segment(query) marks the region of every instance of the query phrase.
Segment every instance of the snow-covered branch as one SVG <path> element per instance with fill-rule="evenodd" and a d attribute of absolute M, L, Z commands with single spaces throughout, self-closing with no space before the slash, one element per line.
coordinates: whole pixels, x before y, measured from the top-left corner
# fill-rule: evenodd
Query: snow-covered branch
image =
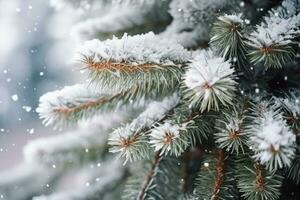
<path fill-rule="evenodd" d="M 295 57 L 295 52 L 293 44 L 300 33 L 300 15 L 299 11 L 300 7 L 300 4 L 298 0 L 285 0 L 279 8 L 270 11 L 269 16 L 265 17 L 263 22 L 261 24 L 256 26 L 256 30 L 250 34 L 250 40 L 249 45 L 254 49 L 250 52 L 251 60 L 254 64 L 263 63 L 267 68 L 271 67 L 276 68 L 280 68 L 287 62 L 291 61 Z"/>
<path fill-rule="evenodd" d="M 189 66 L 189 68 L 184 76 L 184 82 L 187 89 L 186 93 L 186 97 L 190 102 L 192 106 L 198 107 L 202 111 L 214 109 L 218 110 L 221 105 L 227 105 L 232 103 L 232 97 L 233 99 L 236 83 L 235 78 L 234 71 L 229 62 L 224 60 L 224 58 L 215 56 L 212 51 L 201 51 L 195 53 L 195 57 Z"/>
<path fill-rule="evenodd" d="M 254 154 L 253 158 L 260 162 L 262 164 L 266 165 L 269 170 L 275 170 L 282 167 L 286 166 L 290 166 L 291 162 L 294 157 L 296 148 L 295 141 L 296 141 L 296 137 L 291 130 L 287 125 L 285 120 L 282 118 L 282 114 L 269 108 L 269 110 L 263 113 L 261 117 L 257 118 L 255 122 L 258 124 L 253 126 L 249 132 L 250 136 L 250 145 L 255 154 Z"/>
<path fill-rule="evenodd" d="M 144 112 L 143 112 L 135 119 L 129 124 L 128 124 L 123 127 L 117 129 L 110 135 L 109 140 L 109 145 L 113 146 L 111 147 L 110 151 L 114 153 L 119 153 L 119 157 L 125 157 L 125 163 L 128 161 L 135 161 L 149 156 L 149 147 L 146 135 L 145 134 L 154 124 L 163 119 L 164 119 L 169 112 L 171 110 L 178 104 L 179 98 L 177 94 L 172 95 L 174 96 L 166 97 L 162 102 L 154 102 L 150 104 Z"/>

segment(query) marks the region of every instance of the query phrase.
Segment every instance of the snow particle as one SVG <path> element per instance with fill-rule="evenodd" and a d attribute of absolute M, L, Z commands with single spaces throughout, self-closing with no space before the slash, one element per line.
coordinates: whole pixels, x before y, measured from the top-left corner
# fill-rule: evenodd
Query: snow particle
<path fill-rule="evenodd" d="M 90 186 L 90 183 L 88 182 L 86 182 L 85 186 L 88 187 Z"/>
<path fill-rule="evenodd" d="M 35 130 L 33 129 L 35 128 L 33 128 L 29 130 L 29 134 L 33 134 Z"/>
<path fill-rule="evenodd" d="M 22 108 L 27 112 L 29 112 L 33 109 L 29 106 L 22 106 Z"/>
<path fill-rule="evenodd" d="M 16 102 L 17 100 L 18 102 L 18 96 L 19 95 L 15 94 L 11 96 L 12 100 Z"/>
<path fill-rule="evenodd" d="M 53 163 L 52 168 L 54 168 L 55 170 L 56 166 L 55 163 L 54 165 Z"/>
<path fill-rule="evenodd" d="M 44 72 L 40 72 L 40 76 L 44 76 Z"/>

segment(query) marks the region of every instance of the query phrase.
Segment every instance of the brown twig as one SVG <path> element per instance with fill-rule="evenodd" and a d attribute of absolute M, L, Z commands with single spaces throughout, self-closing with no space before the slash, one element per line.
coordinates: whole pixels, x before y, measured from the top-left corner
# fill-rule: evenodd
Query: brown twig
<path fill-rule="evenodd" d="M 140 191 L 137 198 L 139 200 L 143 200 L 145 196 L 145 194 L 147 190 L 150 185 L 155 174 L 158 166 L 161 160 L 160 151 L 158 151 L 155 155 L 155 157 L 150 170 L 143 183 Z"/>
<path fill-rule="evenodd" d="M 219 149 L 217 152 L 217 156 L 216 171 L 216 175 L 214 184 L 213 189 L 212 200 L 217 200 L 219 199 L 219 195 L 224 178 L 225 170 L 225 162 L 226 158 L 225 153 L 222 149 Z"/>
<path fill-rule="evenodd" d="M 258 164 L 256 164 L 256 179 L 255 184 L 256 182 L 257 188 L 258 188 L 260 192 L 264 191 L 265 187 L 264 172 L 264 167 L 262 165 Z"/>

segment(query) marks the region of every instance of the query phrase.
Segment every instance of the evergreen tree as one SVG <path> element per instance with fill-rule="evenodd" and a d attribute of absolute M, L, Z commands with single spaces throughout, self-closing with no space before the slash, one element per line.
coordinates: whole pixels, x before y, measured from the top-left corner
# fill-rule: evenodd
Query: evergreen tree
<path fill-rule="evenodd" d="M 34 196 L 35 200 L 154 199 L 220 200 L 237 199 L 256 200 L 299 199 L 300 165 L 299 141 L 300 125 L 300 71 L 299 66 L 300 0 L 275 1 L 179 0 L 52 0 L 52 4 L 61 10 L 72 6 L 74 10 L 83 9 L 84 16 L 71 31 L 79 41 L 87 40 L 79 48 L 75 58 L 89 75 L 83 83 L 66 87 L 61 90 L 48 93 L 41 97 L 37 111 L 44 124 L 56 128 L 76 126 L 76 130 L 50 138 L 33 141 L 24 148 L 25 162 L 19 173 L 11 172 L 0 179 L 0 193 L 6 199 L 26 199 Z M 49 193 L 48 185 L 55 185 L 58 180 L 71 170 L 85 175 L 86 184 L 79 190 Z"/>

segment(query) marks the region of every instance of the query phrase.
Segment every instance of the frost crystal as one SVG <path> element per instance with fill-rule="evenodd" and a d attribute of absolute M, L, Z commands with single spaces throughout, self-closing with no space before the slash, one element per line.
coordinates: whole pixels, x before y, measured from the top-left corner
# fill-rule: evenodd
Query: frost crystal
<path fill-rule="evenodd" d="M 252 148 L 255 152 L 254 158 L 262 164 L 266 164 L 270 170 L 281 168 L 285 166 L 289 166 L 294 156 L 295 150 L 295 144 L 296 138 L 295 136 L 282 118 L 279 114 L 272 111 L 267 111 L 259 121 L 258 125 L 252 130 L 253 134 L 250 138 Z"/>
<path fill-rule="evenodd" d="M 214 56 L 211 51 L 202 51 L 197 54 L 192 62 L 189 66 L 189 68 L 184 76 L 184 83 L 192 93 L 187 95 L 191 97 L 190 98 L 192 104 L 198 104 L 200 100 L 200 108 L 203 112 L 206 109 L 210 110 L 211 107 L 214 107 L 218 109 L 218 101 L 220 101 L 224 104 L 230 102 L 232 98 L 236 83 L 233 79 L 234 77 L 233 75 L 234 71 L 229 62 L 223 60 L 223 58 Z"/>

